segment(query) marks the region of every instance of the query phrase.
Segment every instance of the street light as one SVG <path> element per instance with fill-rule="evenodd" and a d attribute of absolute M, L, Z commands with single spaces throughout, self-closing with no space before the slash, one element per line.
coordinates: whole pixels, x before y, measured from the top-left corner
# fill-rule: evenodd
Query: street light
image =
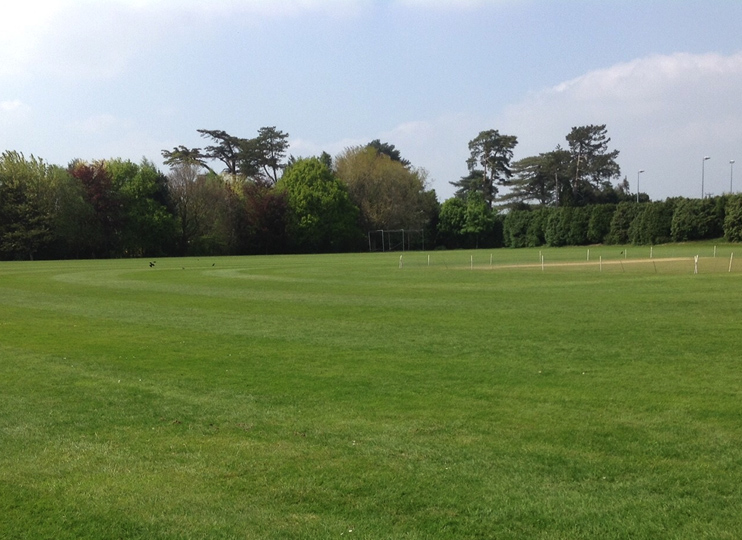
<path fill-rule="evenodd" d="M 637 191 L 636 202 L 639 203 L 639 197 L 640 189 L 639 191 L 640 174 L 646 171 L 642 170 L 639 170 L 637 174 Z"/>
<path fill-rule="evenodd" d="M 710 159 L 710 156 L 705 156 L 702 161 L 702 184 L 701 199 L 705 198 L 704 197 L 704 186 L 705 166 L 705 161 Z"/>
<path fill-rule="evenodd" d="M 730 194 L 734 193 L 733 192 L 733 166 L 735 162 L 735 160 L 730 160 Z"/>

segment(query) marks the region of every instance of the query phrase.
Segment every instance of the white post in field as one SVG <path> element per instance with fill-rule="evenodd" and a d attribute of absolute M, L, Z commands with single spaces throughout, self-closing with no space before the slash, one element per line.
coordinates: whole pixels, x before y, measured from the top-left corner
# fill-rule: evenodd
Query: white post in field
<path fill-rule="evenodd" d="M 699 255 L 696 255 L 694 258 L 694 274 L 698 274 L 698 265 Z"/>
<path fill-rule="evenodd" d="M 544 270 L 544 258 L 542 254 L 541 259 L 541 267 L 543 273 Z"/>
<path fill-rule="evenodd" d="M 427 260 L 427 265 L 430 266 L 430 256 L 428 253 Z"/>
<path fill-rule="evenodd" d="M 474 255 L 470 256 L 470 269 L 473 270 L 473 256 Z"/>
<path fill-rule="evenodd" d="M 651 246 L 650 249 L 650 259 L 654 258 L 653 257 L 653 246 Z"/>
<path fill-rule="evenodd" d="M 714 249 L 714 258 L 716 258 L 717 252 L 717 247 L 715 244 Z"/>
<path fill-rule="evenodd" d="M 589 261 L 590 259 L 590 250 L 588 247 L 587 252 L 587 259 L 585 260 Z"/>
<path fill-rule="evenodd" d="M 733 257 L 734 255 L 732 251 L 730 258 L 729 268 L 729 272 L 731 273 L 732 267 Z"/>
<path fill-rule="evenodd" d="M 399 268 L 403 268 L 403 257 L 404 256 L 400 255 L 399 262 Z"/>

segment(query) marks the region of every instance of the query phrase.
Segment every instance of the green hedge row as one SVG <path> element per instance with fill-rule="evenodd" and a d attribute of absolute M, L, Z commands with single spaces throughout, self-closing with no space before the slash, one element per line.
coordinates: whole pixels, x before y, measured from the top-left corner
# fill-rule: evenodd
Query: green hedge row
<path fill-rule="evenodd" d="M 647 245 L 724 237 L 729 241 L 735 242 L 742 241 L 742 195 L 725 195 L 712 198 L 702 199 L 671 198 L 664 201 L 641 203 L 628 202 L 580 207 L 543 208 L 527 210 L 512 210 L 505 216 L 503 224 L 503 244 L 509 247 L 523 247 L 581 245 L 601 243 Z"/>

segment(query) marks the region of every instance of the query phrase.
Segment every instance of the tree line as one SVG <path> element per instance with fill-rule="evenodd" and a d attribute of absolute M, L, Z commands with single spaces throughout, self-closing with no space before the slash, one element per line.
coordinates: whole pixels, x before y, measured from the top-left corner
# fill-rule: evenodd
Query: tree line
<path fill-rule="evenodd" d="M 443 228 L 437 242 L 449 248 L 568 246 L 598 244 L 623 244 L 650 245 L 697 240 L 724 238 L 731 242 L 742 242 L 742 195 L 724 195 L 705 199 L 671 198 L 664 201 L 645 202 L 625 201 L 615 204 L 597 204 L 577 207 L 573 206 L 511 209 L 508 213 L 493 215 L 486 227 L 480 228 L 470 225 L 447 230 Z M 473 213 L 470 206 L 457 203 L 456 209 L 449 207 L 452 215 L 441 214 L 441 224 L 448 220 L 468 224 Z"/>
<path fill-rule="evenodd" d="M 393 145 L 376 140 L 364 145 L 348 148 L 334 158 L 325 153 L 317 157 L 299 158 L 287 155 L 289 135 L 273 127 L 265 127 L 253 138 L 237 138 L 221 130 L 197 130 L 208 141 L 203 149 L 180 146 L 162 152 L 169 171 L 165 174 L 146 158 L 139 163 L 118 159 L 92 161 L 74 160 L 64 168 L 11 150 L 0 154 L 0 259 L 148 257 L 184 255 L 221 255 L 351 251 L 366 248 L 366 231 L 377 229 L 422 229 L 434 223 L 439 207 L 435 192 L 428 187 L 427 172 L 404 159 Z"/>
<path fill-rule="evenodd" d="M 161 151 L 169 172 L 163 173 L 147 158 L 138 163 L 117 158 L 90 162 L 75 159 L 65 167 L 9 150 L 0 155 L 0 259 L 141 257 L 357 251 L 368 249 L 368 231 L 405 229 L 422 231 L 426 249 L 477 247 L 560 245 L 611 242 L 655 243 L 725 236 L 734 242 L 742 239 L 742 200 L 735 195 L 699 200 L 676 198 L 654 203 L 644 194 L 632 195 L 616 161 L 618 151 L 610 148 L 605 125 L 575 127 L 566 137 L 566 147 L 512 162 L 517 137 L 494 130 L 483 131 L 469 142 L 468 174 L 453 182 L 456 194 L 441 204 L 428 184 L 427 172 L 405 159 L 394 145 L 379 140 L 348 148 L 335 157 L 326 154 L 302 159 L 288 154 L 288 134 L 273 127 L 261 127 L 254 138 L 235 137 L 222 130 L 196 130 L 206 142 L 203 148 L 178 147 Z"/>

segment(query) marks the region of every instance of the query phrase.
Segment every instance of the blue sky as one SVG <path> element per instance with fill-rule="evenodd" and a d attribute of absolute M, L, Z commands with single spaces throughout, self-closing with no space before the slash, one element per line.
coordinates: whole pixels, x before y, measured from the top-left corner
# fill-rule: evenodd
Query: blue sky
<path fill-rule="evenodd" d="M 525 0 L 207 0 L 28 0 L 4 9 L 0 24 L 0 149 L 17 150 L 63 165 L 73 159 L 146 158 L 161 164 L 160 150 L 178 145 L 203 146 L 196 129 L 222 129 L 236 136 L 253 137 L 260 126 L 275 126 L 290 134 L 292 155 L 337 154 L 346 147 L 379 138 L 396 145 L 414 165 L 426 169 L 441 201 L 453 194 L 449 182 L 466 174 L 467 142 L 486 128 L 518 136 L 515 159 L 553 150 L 575 125 L 606 124 L 623 172 L 634 189 L 641 168 L 641 189 L 657 200 L 670 196 L 700 196 L 703 156 L 711 156 L 704 166 L 706 194 L 729 191 L 732 158 L 739 161 L 738 185 L 742 192 L 742 1 Z"/>

